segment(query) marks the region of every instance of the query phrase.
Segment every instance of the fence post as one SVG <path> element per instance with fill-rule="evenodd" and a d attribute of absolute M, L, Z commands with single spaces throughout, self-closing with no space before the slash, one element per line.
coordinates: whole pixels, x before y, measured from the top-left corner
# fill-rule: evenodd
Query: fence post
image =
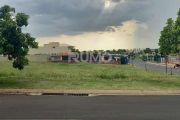
<path fill-rule="evenodd" d="M 165 59 L 166 67 L 166 75 L 167 73 L 167 55 L 165 55 Z"/>
<path fill-rule="evenodd" d="M 147 72 L 146 62 L 145 60 L 145 69 Z"/>
<path fill-rule="evenodd" d="M 132 67 L 133 65 L 133 56 L 132 58 Z"/>

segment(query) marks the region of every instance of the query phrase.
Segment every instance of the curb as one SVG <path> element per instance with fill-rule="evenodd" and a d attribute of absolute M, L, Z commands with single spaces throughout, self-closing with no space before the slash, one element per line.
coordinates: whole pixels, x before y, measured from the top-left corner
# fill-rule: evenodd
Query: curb
<path fill-rule="evenodd" d="M 44 93 L 55 93 L 72 94 L 89 94 L 89 96 L 107 95 L 143 95 L 141 96 L 148 95 L 180 95 L 180 90 L 166 91 L 150 91 L 134 90 L 56 90 L 40 89 L 0 89 L 0 95 L 42 95 Z"/>

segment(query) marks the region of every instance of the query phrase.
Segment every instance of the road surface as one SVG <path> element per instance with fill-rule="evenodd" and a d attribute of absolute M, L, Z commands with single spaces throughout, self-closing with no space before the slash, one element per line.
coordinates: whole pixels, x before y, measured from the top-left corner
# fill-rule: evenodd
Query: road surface
<path fill-rule="evenodd" d="M 0 95 L 0 119 L 91 119 L 89 120 L 96 119 L 100 119 L 104 120 L 108 119 L 127 120 L 153 120 L 157 119 L 166 120 L 180 120 L 180 96 L 102 96 L 90 97 L 54 96 L 35 96 L 13 95 Z"/>
<path fill-rule="evenodd" d="M 146 62 L 146 66 L 147 70 L 151 70 L 161 72 L 166 73 L 166 66 L 156 65 L 158 64 L 153 64 Z M 145 69 L 145 62 L 139 61 L 133 61 L 133 65 L 137 67 L 139 67 L 143 69 Z M 172 72 L 173 74 L 180 75 L 180 68 L 172 68 Z M 170 73 L 171 75 L 171 67 L 168 67 L 167 71 L 169 75 Z M 132 62 L 129 63 L 132 65 Z"/>

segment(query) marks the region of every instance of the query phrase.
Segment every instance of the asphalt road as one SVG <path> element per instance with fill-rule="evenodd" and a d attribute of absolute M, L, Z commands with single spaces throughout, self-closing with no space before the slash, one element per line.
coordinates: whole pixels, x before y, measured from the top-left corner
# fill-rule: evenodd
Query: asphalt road
<path fill-rule="evenodd" d="M 0 119 L 87 119 L 100 119 L 104 120 L 108 119 L 127 120 L 180 120 L 180 96 L 106 96 L 86 97 L 82 97 L 60 96 L 34 96 L 12 95 L 0 95 Z"/>
<path fill-rule="evenodd" d="M 151 70 L 161 72 L 166 73 L 166 66 L 162 66 L 155 64 L 153 64 L 146 62 L 146 66 L 147 70 Z M 133 61 L 133 65 L 137 67 L 139 67 L 143 69 L 145 69 L 145 62 L 139 61 Z M 180 75 L 180 68 L 172 68 L 172 74 Z M 169 74 L 171 74 L 171 67 L 168 67 L 167 72 Z M 132 65 L 132 62 L 129 63 Z"/>

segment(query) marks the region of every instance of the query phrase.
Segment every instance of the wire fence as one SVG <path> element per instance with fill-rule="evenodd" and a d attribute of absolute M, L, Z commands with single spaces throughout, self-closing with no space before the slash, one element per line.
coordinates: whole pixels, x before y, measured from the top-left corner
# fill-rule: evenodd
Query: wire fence
<path fill-rule="evenodd" d="M 179 57 L 175 57 L 169 56 L 167 58 L 167 63 L 172 64 L 180 63 L 180 58 Z M 165 63 L 166 62 L 165 58 L 161 58 L 161 63 Z"/>

